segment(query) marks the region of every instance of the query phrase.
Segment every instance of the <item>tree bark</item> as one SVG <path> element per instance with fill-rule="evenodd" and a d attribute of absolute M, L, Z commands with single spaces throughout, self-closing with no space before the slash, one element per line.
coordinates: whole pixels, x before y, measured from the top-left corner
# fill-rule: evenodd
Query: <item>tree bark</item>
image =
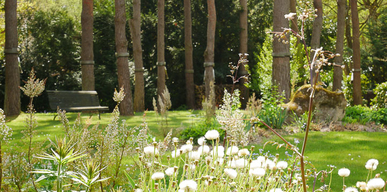
<path fill-rule="evenodd" d="M 95 90 L 94 64 L 93 45 L 93 0 L 82 0 L 82 12 L 81 16 L 82 34 L 81 41 L 82 39 L 81 48 L 81 60 L 82 80 L 82 90 Z"/>
<path fill-rule="evenodd" d="M 314 0 L 314 8 L 318 11 L 316 12 L 317 16 L 313 23 L 313 27 L 311 41 L 311 49 L 315 49 L 320 47 L 320 43 L 321 33 L 322 29 L 323 17 L 322 0 Z M 316 68 L 314 68 L 310 70 L 310 79 L 311 85 L 313 85 L 316 74 Z M 315 53 L 316 52 L 312 51 L 311 52 L 310 58 L 314 58 L 313 57 Z M 317 81 L 321 81 L 319 77 Z"/>
<path fill-rule="evenodd" d="M 144 72 L 142 55 L 141 34 L 141 0 L 133 0 L 133 18 L 130 22 L 130 28 L 133 44 L 133 50 L 135 66 L 135 79 L 134 106 L 134 110 L 137 112 L 142 112 L 145 110 L 145 106 L 144 79 Z"/>
<path fill-rule="evenodd" d="M 247 4 L 247 0 L 239 0 L 242 10 L 240 13 L 240 29 L 241 27 L 240 36 L 240 53 L 244 54 L 246 53 L 247 55 L 248 51 L 248 15 Z M 240 80 L 241 100 L 242 108 L 245 108 L 248 100 L 249 98 L 249 91 L 245 85 L 244 84 L 246 83 L 246 79 L 242 78 Z M 249 74 L 248 73 L 243 63 L 239 68 L 239 72 L 241 76 L 245 76 Z"/>
<path fill-rule="evenodd" d="M 290 95 L 290 53 L 289 48 L 290 48 L 289 44 L 284 44 L 276 39 L 273 42 L 273 55 L 272 78 L 272 84 L 278 86 L 279 93 L 284 93 L 285 98 L 285 102 L 289 101 Z M 289 0 L 274 0 L 273 15 L 273 30 L 277 32 L 281 31 L 285 28 L 289 28 L 289 21 L 283 16 L 288 13 L 290 8 L 290 4 Z M 288 37 L 289 40 L 289 36 Z"/>
<path fill-rule="evenodd" d="M 357 6 L 357 0 L 351 0 L 352 23 L 353 37 L 353 78 L 353 99 L 354 105 L 362 105 L 362 101 L 361 82 L 361 71 L 360 67 L 361 67 L 360 46 L 360 42 L 359 38 L 360 34 L 359 23 L 358 13 Z"/>
<path fill-rule="evenodd" d="M 4 51 L 5 55 L 5 90 L 4 111 L 6 116 L 14 116 L 19 115 L 21 110 L 20 97 L 20 72 L 18 60 L 18 53 L 17 49 L 18 45 L 17 20 L 17 0 L 6 0 L 5 3 L 5 47 Z"/>
<path fill-rule="evenodd" d="M 128 62 L 128 58 L 129 54 L 127 48 L 128 43 L 127 42 L 125 28 L 126 24 L 125 5 L 125 0 L 115 0 L 115 38 L 117 57 L 117 66 L 118 84 L 120 88 L 123 87 L 124 89 L 125 96 L 123 100 L 120 104 L 119 110 L 121 115 L 128 116 L 133 114 L 132 92 L 130 82 L 130 74 Z"/>
<path fill-rule="evenodd" d="M 189 110 L 190 109 L 194 109 L 195 107 L 195 103 L 194 82 L 194 75 L 193 60 L 193 56 L 192 35 L 192 28 L 191 7 L 191 0 L 184 0 L 184 18 L 185 32 L 184 30 L 185 36 L 185 69 L 186 91 L 186 104 Z"/>
<path fill-rule="evenodd" d="M 157 83 L 157 89 L 158 97 L 159 97 L 163 98 L 162 93 L 164 92 L 165 86 L 165 73 L 166 68 L 165 57 L 165 46 L 164 37 L 165 23 L 164 18 L 165 0 L 158 0 L 158 12 L 157 37 L 157 70 L 158 74 Z"/>
<path fill-rule="evenodd" d="M 336 42 L 336 53 L 340 54 L 340 56 L 336 56 L 334 62 L 335 60 L 335 64 L 339 65 L 343 65 L 343 56 L 344 38 L 345 26 L 346 6 L 346 0 L 337 0 L 338 9 L 337 14 L 337 32 L 336 37 L 337 35 Z M 337 66 L 334 66 L 333 85 L 332 91 L 341 90 L 342 88 L 343 72 L 341 67 Z"/>
<path fill-rule="evenodd" d="M 211 85 L 210 87 L 211 82 L 215 83 L 214 66 L 214 55 L 215 41 L 216 19 L 216 13 L 215 0 L 207 0 L 208 14 L 207 36 L 207 46 L 204 55 L 205 80 L 205 95 L 207 99 L 209 99 L 210 93 L 212 91 L 215 91 L 213 87 L 211 90 Z M 215 99 L 213 99 L 213 103 L 212 104 L 214 110 L 215 108 Z"/>

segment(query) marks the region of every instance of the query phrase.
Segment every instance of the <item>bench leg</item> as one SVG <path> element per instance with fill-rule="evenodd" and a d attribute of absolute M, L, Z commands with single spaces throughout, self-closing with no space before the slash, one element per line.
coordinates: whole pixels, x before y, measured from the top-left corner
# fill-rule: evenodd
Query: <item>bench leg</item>
<path fill-rule="evenodd" d="M 101 120 L 100 113 L 100 111 L 98 111 L 99 120 Z"/>

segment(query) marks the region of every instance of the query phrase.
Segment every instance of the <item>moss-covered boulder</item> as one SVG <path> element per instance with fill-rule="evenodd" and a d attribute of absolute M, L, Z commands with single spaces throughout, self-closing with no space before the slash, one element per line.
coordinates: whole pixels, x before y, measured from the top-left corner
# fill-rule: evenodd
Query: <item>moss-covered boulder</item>
<path fill-rule="evenodd" d="M 336 121 L 340 120 L 344 117 L 345 113 L 345 109 L 347 105 L 347 102 L 344 96 L 344 92 L 333 92 L 326 89 L 322 87 L 318 86 L 315 91 L 315 95 L 313 101 L 313 106 L 312 110 L 314 111 L 314 119 L 326 121 Z M 283 106 L 289 110 L 287 111 L 294 111 L 298 116 L 308 111 L 309 102 L 309 98 L 312 90 L 309 85 L 304 85 L 297 90 L 294 94 L 290 102 Z"/>

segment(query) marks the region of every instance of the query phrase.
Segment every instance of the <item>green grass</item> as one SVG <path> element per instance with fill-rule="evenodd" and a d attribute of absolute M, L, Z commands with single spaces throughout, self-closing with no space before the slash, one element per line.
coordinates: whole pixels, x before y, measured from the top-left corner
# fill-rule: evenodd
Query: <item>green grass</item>
<path fill-rule="evenodd" d="M 329 169 L 328 165 L 332 165 L 336 166 L 333 175 L 332 183 L 333 191 L 340 191 L 342 184 L 342 178 L 337 175 L 338 169 L 345 167 L 351 169 L 351 175 L 346 180 L 347 186 L 355 185 L 357 181 L 365 181 L 368 173 L 364 166 L 368 159 L 374 158 L 379 160 L 379 165 L 377 169 L 374 173 L 380 173 L 383 179 L 387 179 L 387 133 L 381 132 L 330 132 L 326 133 L 318 132 L 311 132 L 309 137 L 305 155 L 307 156 L 306 160 L 311 162 L 315 166 L 317 170 L 325 170 Z M 54 113 L 37 113 L 36 116 L 38 122 L 37 135 L 33 141 L 47 141 L 47 137 L 53 138 L 62 136 L 64 131 L 58 118 L 53 121 Z M 173 128 L 183 128 L 191 126 L 200 119 L 199 115 L 200 111 L 170 111 L 168 117 L 168 127 Z M 21 143 L 22 134 L 21 132 L 25 127 L 25 122 L 26 114 L 23 114 L 16 118 L 7 120 L 7 125 L 13 129 L 13 139 L 9 145 L 5 146 L 5 149 L 20 146 L 17 150 L 26 150 L 26 146 Z M 145 117 L 150 130 L 156 135 L 156 138 L 161 139 L 162 137 L 158 131 L 158 127 L 159 117 L 152 111 L 146 113 Z M 99 122 L 101 128 L 105 127 L 109 122 L 111 117 L 110 113 L 101 114 L 101 120 L 98 119 L 98 115 L 94 114 L 92 117 L 92 124 Z M 139 126 L 143 121 L 143 114 L 139 113 L 134 116 L 128 117 L 121 117 L 121 119 L 126 119 L 129 126 Z M 285 150 L 281 149 L 277 150 L 275 146 L 267 145 L 263 151 L 273 155 L 279 153 L 281 159 L 286 159 Z M 295 138 L 301 142 L 297 145 L 301 149 L 304 134 L 285 135 L 284 137 L 293 144 Z M 77 117 L 77 113 L 67 113 L 71 126 Z M 90 114 L 82 114 L 82 118 L 83 122 L 89 118 Z M 256 146 L 256 151 L 264 146 L 260 144 Z M 273 137 L 269 140 L 280 141 L 277 137 Z M 317 186 L 321 186 L 321 182 L 317 181 Z M 324 181 L 328 184 L 329 180 Z"/>
<path fill-rule="evenodd" d="M 54 120 L 53 120 L 55 113 L 36 113 L 36 118 L 39 126 L 36 128 L 37 134 L 33 141 L 47 141 L 47 137 L 53 139 L 64 135 L 64 129 L 58 117 Z M 144 117 L 144 113 L 137 113 L 133 116 L 128 116 L 120 117 L 119 123 L 124 118 L 129 126 L 140 126 L 145 119 L 152 134 L 156 136 L 157 139 L 162 139 L 163 137 L 158 128 L 159 127 L 160 117 L 153 111 L 148 111 Z M 177 132 L 180 129 L 191 126 L 194 122 L 198 120 L 200 115 L 198 111 L 172 111 L 168 113 L 168 128 L 174 129 L 174 136 Z M 23 137 L 22 130 L 26 129 L 26 125 L 25 121 L 27 117 L 27 114 L 20 114 L 18 117 L 6 120 L 6 124 L 13 129 L 13 139 L 10 144 L 6 149 L 11 146 L 22 145 L 21 138 Z M 83 113 L 81 116 L 83 124 L 90 116 L 92 125 L 99 123 L 99 128 L 104 128 L 110 121 L 112 116 L 111 113 L 107 113 L 101 114 L 101 120 L 98 119 L 98 114 L 88 114 Z M 78 115 L 78 113 L 68 113 L 66 114 L 71 126 L 72 126 Z"/>
<path fill-rule="evenodd" d="M 369 159 L 374 158 L 379 160 L 379 165 L 373 174 L 380 173 L 382 179 L 387 180 L 387 133 L 381 132 L 313 132 L 309 134 L 305 155 L 307 156 L 306 160 L 310 162 L 315 166 L 317 170 L 329 170 L 328 165 L 334 165 L 336 167 L 333 173 L 333 177 L 332 181 L 333 191 L 340 191 L 342 186 L 342 178 L 337 175 L 338 169 L 345 167 L 351 170 L 350 176 L 345 179 L 345 182 L 348 187 L 356 185 L 356 181 L 365 181 L 367 178 L 368 170 L 365 169 L 365 164 Z M 274 154 L 279 153 L 281 159 L 286 159 L 285 150 L 281 148 L 277 151 L 276 146 L 266 145 L 264 152 L 269 151 L 270 154 Z M 304 135 L 303 134 L 285 135 L 286 139 L 292 143 L 294 143 L 294 139 L 298 139 L 300 142 L 297 146 L 301 149 Z M 270 139 L 272 140 L 283 143 L 277 138 Z M 321 186 L 321 184 L 318 180 L 316 186 Z M 328 184 L 330 180 L 326 180 L 325 183 Z M 262 144 L 256 147 L 262 148 Z"/>

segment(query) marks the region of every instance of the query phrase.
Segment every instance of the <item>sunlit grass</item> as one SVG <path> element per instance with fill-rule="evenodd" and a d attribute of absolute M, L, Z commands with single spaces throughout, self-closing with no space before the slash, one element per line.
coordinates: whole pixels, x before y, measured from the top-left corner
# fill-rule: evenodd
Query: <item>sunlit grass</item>
<path fill-rule="evenodd" d="M 305 154 L 307 156 L 306 160 L 310 162 L 315 166 L 317 170 L 329 170 L 329 165 L 333 165 L 336 167 L 333 173 L 332 186 L 332 191 L 340 191 L 342 186 L 342 178 L 337 175 L 338 169 L 345 167 L 351 170 L 351 174 L 345 180 L 347 187 L 356 185 L 356 181 L 365 181 L 367 178 L 368 170 L 365 169 L 365 164 L 370 158 L 379 159 L 379 165 L 372 175 L 379 173 L 384 180 L 387 179 L 387 133 L 383 132 L 312 132 L 309 136 Z M 279 153 L 284 160 L 286 157 L 284 149 L 276 150 L 276 146 L 267 145 L 264 151 L 272 154 Z M 300 133 L 298 134 L 283 136 L 293 144 L 295 138 L 301 142 L 297 145 L 301 149 L 304 135 Z M 278 138 L 274 137 L 270 139 L 282 143 Z M 316 186 L 322 186 L 321 182 L 318 180 Z M 329 184 L 329 178 L 324 183 Z M 256 147 L 261 148 L 262 144 Z"/>

